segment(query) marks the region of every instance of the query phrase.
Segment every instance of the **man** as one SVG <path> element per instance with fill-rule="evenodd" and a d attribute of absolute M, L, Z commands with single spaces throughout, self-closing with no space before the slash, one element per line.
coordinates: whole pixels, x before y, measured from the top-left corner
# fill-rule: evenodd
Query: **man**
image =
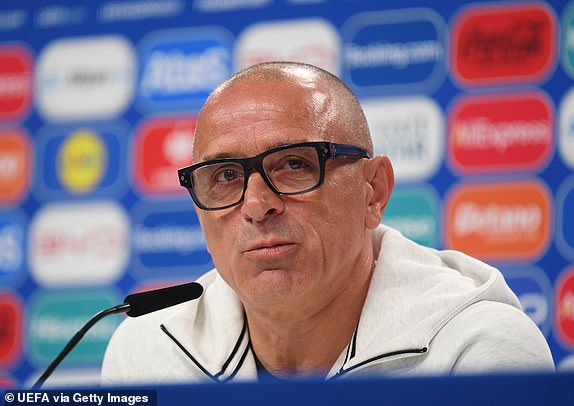
<path fill-rule="evenodd" d="M 104 384 L 166 383 L 208 380 L 255 380 L 263 375 L 281 378 L 312 376 L 329 379 L 361 374 L 416 375 L 477 373 L 524 370 L 553 371 L 552 357 L 542 334 L 527 316 L 497 270 L 461 253 L 421 247 L 380 222 L 394 186 L 393 169 L 387 156 L 374 157 L 368 126 L 358 101 L 341 80 L 315 67 L 296 63 L 266 63 L 247 68 L 222 84 L 209 96 L 198 118 L 193 151 L 194 165 L 179 171 L 181 183 L 189 189 L 216 268 L 199 279 L 205 290 L 200 299 L 138 318 L 125 320 L 110 341 L 102 372 Z"/>

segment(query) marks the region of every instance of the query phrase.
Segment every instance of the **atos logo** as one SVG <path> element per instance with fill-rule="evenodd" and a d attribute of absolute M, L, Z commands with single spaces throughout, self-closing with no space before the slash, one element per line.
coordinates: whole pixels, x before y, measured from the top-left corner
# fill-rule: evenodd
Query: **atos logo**
<path fill-rule="evenodd" d="M 558 151 L 560 156 L 566 165 L 572 170 L 574 170 L 574 88 L 572 88 L 565 95 L 560 105 L 559 114 L 559 118 L 560 126 L 558 134 Z"/>
<path fill-rule="evenodd" d="M 450 151 L 449 156 L 456 169 L 463 173 L 470 173 L 521 171 L 533 172 L 542 168 L 548 161 L 553 148 L 554 123 L 553 110 L 547 97 L 540 93 L 527 93 L 525 94 L 479 96 L 462 98 L 456 102 L 451 112 L 449 123 L 448 142 Z"/>
<path fill-rule="evenodd" d="M 364 13 L 355 15 L 345 22 L 341 30 L 343 39 L 343 79 L 359 94 L 389 92 L 432 91 L 439 87 L 446 76 L 446 47 L 447 27 L 442 17 L 429 8 L 412 8 L 400 10 Z"/>
<path fill-rule="evenodd" d="M 141 203 L 133 209 L 133 220 L 132 241 L 136 276 L 146 279 L 177 278 L 184 277 L 194 279 L 214 267 L 207 249 L 205 238 L 201 229 L 196 214 L 191 210 L 192 204 L 190 200 L 188 208 L 180 202 L 165 204 L 161 206 Z"/>
<path fill-rule="evenodd" d="M 480 85 L 506 83 L 522 83 L 542 80 L 549 73 L 556 60 L 557 26 L 551 7 L 541 2 L 536 3 L 480 6 L 470 6 L 458 15 L 453 24 L 451 41 L 452 45 L 452 64 L 455 77 L 464 85 Z"/>
<path fill-rule="evenodd" d="M 0 285 L 4 285 L 8 282 L 13 281 L 23 275 L 25 266 L 26 248 L 26 233 L 27 225 L 23 216 L 15 212 L 0 212 Z"/>
<path fill-rule="evenodd" d="M 420 97 L 393 99 L 373 99 L 362 104 L 372 134 L 375 153 L 388 155 L 393 163 L 396 179 L 400 181 L 407 180 L 419 180 L 428 178 L 436 172 L 441 163 L 443 152 L 444 125 L 442 112 L 437 104 L 429 98 Z"/>
<path fill-rule="evenodd" d="M 529 268 L 525 269 L 504 269 L 503 272 L 505 279 L 512 290 L 517 296 L 522 306 L 523 310 L 537 325 L 546 336 L 548 335 L 552 325 L 552 303 L 553 291 L 551 283 L 547 275 L 541 270 L 537 268 Z"/>
<path fill-rule="evenodd" d="M 257 23 L 247 28 L 237 40 L 235 69 L 239 70 L 258 63 L 277 60 L 302 62 L 315 65 L 337 75 L 339 71 L 339 37 L 337 31 L 328 21 L 321 19 L 307 19 L 303 20 L 295 20 L 267 23 Z"/>
<path fill-rule="evenodd" d="M 151 34 L 143 40 L 140 54 L 141 74 L 138 84 L 139 105 L 145 110 L 150 111 L 159 110 L 200 108 L 211 91 L 232 73 L 232 39 L 231 34 L 220 28 L 203 28 L 205 29 L 156 32 Z"/>
<path fill-rule="evenodd" d="M 569 176 L 559 187 L 555 196 L 557 210 L 556 217 L 556 243 L 558 248 L 565 257 L 574 258 L 574 176 Z"/>
<path fill-rule="evenodd" d="M 23 310 L 21 303 L 13 294 L 6 292 L 0 292 L 0 368 L 5 368 L 15 363 L 21 354 L 22 350 Z"/>
<path fill-rule="evenodd" d="M 36 87 L 38 108 L 45 117 L 56 120 L 73 120 L 114 116 L 119 114 L 128 106 L 133 94 L 135 74 L 135 60 L 131 44 L 121 37 L 115 36 L 103 36 L 90 38 L 58 40 L 47 46 L 39 58 L 36 71 Z"/>
<path fill-rule="evenodd" d="M 91 202 L 73 204 L 69 203 L 44 206 L 32 221 L 29 239 L 29 261 L 32 273 L 38 282 L 46 286 L 85 286 L 102 285 L 113 282 L 121 275 L 127 263 L 128 255 L 129 222 L 122 207 L 113 202 Z"/>
<path fill-rule="evenodd" d="M 446 226 L 445 237 L 446 246 L 489 261 L 512 261 L 536 259 L 544 253 L 549 242 L 551 222 L 551 200 L 548 190 L 543 184 L 533 181 L 520 181 L 512 183 L 470 184 L 456 186 L 447 196 L 445 208 L 446 212 L 445 219 Z"/>
<path fill-rule="evenodd" d="M 556 284 L 555 296 L 554 325 L 556 335 L 562 344 L 568 348 L 574 348 L 574 268 L 570 267 L 564 271 L 558 278 Z"/>
<path fill-rule="evenodd" d="M 29 313 L 26 331 L 27 335 L 28 351 L 31 358 L 37 365 L 45 365 L 54 358 L 74 335 L 93 315 L 102 310 L 113 306 L 120 302 L 120 298 L 114 292 L 88 290 L 80 291 L 58 291 L 40 292 L 33 296 L 29 305 Z M 109 340 L 121 320 L 121 316 L 113 315 L 103 319 L 89 331 L 69 355 L 65 361 L 71 364 L 100 364 Z"/>
<path fill-rule="evenodd" d="M 41 132 L 41 141 L 38 146 L 39 163 L 37 177 L 40 181 L 37 186 L 40 193 L 49 197 L 66 198 L 71 196 L 95 196 L 112 194 L 126 183 L 125 174 L 123 170 L 124 162 L 124 153 L 127 134 L 127 130 L 123 125 L 115 124 L 99 124 L 92 127 L 76 127 L 68 126 L 52 127 L 45 129 Z"/>
<path fill-rule="evenodd" d="M 140 192 L 149 195 L 183 193 L 187 193 L 179 184 L 177 173 L 177 169 L 190 165 L 193 139 L 195 128 L 195 116 L 183 118 L 157 118 L 145 122 L 137 128 L 133 143 L 133 167 L 132 176 L 134 184 Z"/>
<path fill-rule="evenodd" d="M 24 196 L 27 190 L 29 182 L 31 162 L 31 145 L 26 135 L 19 130 L 4 130 L 0 132 L 0 205 L 9 204 L 13 204 L 21 200 Z"/>
<path fill-rule="evenodd" d="M 0 49 L 0 120 L 5 119 L 22 119 L 28 111 L 31 103 L 32 93 L 32 58 L 25 48 L 17 46 L 2 46 Z"/>
<path fill-rule="evenodd" d="M 409 238 L 422 245 L 433 247 L 438 246 L 439 224 L 439 200 L 437 194 L 430 188 L 398 188 L 393 191 L 391 198 L 383 214 L 383 223 L 396 229 Z"/>

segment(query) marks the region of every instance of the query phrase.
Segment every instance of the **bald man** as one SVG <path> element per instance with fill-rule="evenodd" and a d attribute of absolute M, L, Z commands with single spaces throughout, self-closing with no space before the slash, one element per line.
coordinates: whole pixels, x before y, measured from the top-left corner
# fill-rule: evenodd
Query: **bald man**
<path fill-rule="evenodd" d="M 200 299 L 123 322 L 110 341 L 102 369 L 103 384 L 138 384 L 204 381 L 256 380 L 263 377 L 281 379 L 310 376 L 328 379 L 360 375 L 436 375 L 520 371 L 553 371 L 554 365 L 547 343 L 535 324 L 520 309 L 519 302 L 497 270 L 460 252 L 435 250 L 418 245 L 380 222 L 394 185 L 392 165 L 386 156 L 374 156 L 367 121 L 355 96 L 337 77 L 310 65 L 278 62 L 254 65 L 228 79 L 209 96 L 198 117 L 191 166 L 179 170 L 180 183 L 190 192 L 215 268 L 197 280 L 206 289 Z"/>

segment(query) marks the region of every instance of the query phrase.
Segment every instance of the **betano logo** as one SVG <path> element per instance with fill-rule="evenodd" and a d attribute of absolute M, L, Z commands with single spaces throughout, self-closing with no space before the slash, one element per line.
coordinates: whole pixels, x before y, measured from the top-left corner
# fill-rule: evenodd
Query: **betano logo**
<path fill-rule="evenodd" d="M 535 181 L 519 181 L 504 183 L 463 184 L 454 187 L 447 197 L 445 207 L 445 242 L 447 247 L 462 251 L 485 260 L 494 261 L 508 261 L 533 260 L 542 255 L 549 243 L 551 220 L 551 202 L 548 190 L 543 184 Z"/>
<path fill-rule="evenodd" d="M 455 77 L 464 85 L 504 84 L 509 83 L 524 83 L 543 80 L 556 62 L 557 26 L 553 12 L 549 6 L 542 2 L 536 3 L 468 6 L 454 20 L 451 31 L 452 55 L 451 63 Z"/>
<path fill-rule="evenodd" d="M 574 349 L 574 267 L 570 267 L 563 272 L 558 278 L 556 283 L 555 298 L 555 321 L 554 326 L 557 337 L 563 345 L 570 349 Z"/>
<path fill-rule="evenodd" d="M 23 198 L 26 192 L 29 182 L 29 177 L 31 161 L 30 155 L 31 151 L 30 142 L 23 132 L 19 130 L 8 130 L 6 131 L 0 131 L 0 205 L 7 204 L 13 204 Z"/>
<path fill-rule="evenodd" d="M 0 368 L 5 368 L 15 363 L 18 358 L 21 354 L 22 346 L 22 306 L 17 297 L 10 293 L 6 292 L 0 292 Z"/>
<path fill-rule="evenodd" d="M 103 285 L 115 281 L 123 271 L 128 259 L 128 245 L 129 223 L 124 209 L 116 203 L 109 201 L 92 201 L 83 203 L 61 203 L 44 206 L 36 215 L 30 227 L 29 244 L 29 261 L 31 272 L 37 281 L 46 286 L 86 286 Z"/>
<path fill-rule="evenodd" d="M 328 21 L 321 19 L 305 19 L 266 23 L 257 23 L 247 28 L 237 40 L 235 67 L 238 70 L 257 63 L 276 60 L 296 61 L 313 64 L 335 74 L 339 74 L 339 39 L 337 31 Z"/>
<path fill-rule="evenodd" d="M 15 46 L 4 46 L 0 48 L 0 119 L 20 119 L 28 112 L 31 101 L 32 77 L 32 59 L 25 47 Z"/>
<path fill-rule="evenodd" d="M 107 166 L 107 151 L 105 146 L 101 139 L 93 130 L 87 129 L 78 129 L 67 137 L 60 146 L 56 163 L 58 177 L 65 188 L 72 193 L 77 194 L 85 194 L 93 190 L 100 182 Z"/>
<path fill-rule="evenodd" d="M 58 40 L 48 45 L 39 57 L 36 70 L 36 82 L 37 104 L 40 111 L 47 118 L 58 120 L 68 120 L 107 117 L 119 114 L 126 108 L 133 94 L 135 79 L 135 59 L 131 45 L 124 38 L 117 36 L 103 36 L 78 39 L 66 39 Z"/>
<path fill-rule="evenodd" d="M 449 157 L 455 169 L 465 174 L 472 173 L 521 171 L 531 172 L 541 169 L 548 161 L 553 148 L 554 119 L 553 110 L 547 97 L 543 93 L 533 92 L 507 95 L 472 96 L 463 97 L 455 103 L 449 118 L 448 144 L 450 152 Z"/>
<path fill-rule="evenodd" d="M 151 119 L 145 122 L 136 130 L 133 145 L 133 182 L 141 193 L 154 195 L 161 194 L 186 193 L 179 185 L 177 174 L 177 169 L 191 164 L 191 153 L 195 124 L 195 117 L 191 116 L 185 118 L 181 117 Z"/>

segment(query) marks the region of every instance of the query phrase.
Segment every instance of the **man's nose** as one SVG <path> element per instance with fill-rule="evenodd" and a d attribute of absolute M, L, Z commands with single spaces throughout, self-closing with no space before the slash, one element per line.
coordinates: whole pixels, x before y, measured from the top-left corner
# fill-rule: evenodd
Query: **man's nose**
<path fill-rule="evenodd" d="M 241 210 L 245 218 L 254 222 L 262 222 L 271 217 L 279 214 L 283 212 L 285 207 L 283 198 L 272 191 L 259 172 L 255 171 L 251 173 L 248 179 Z"/>

